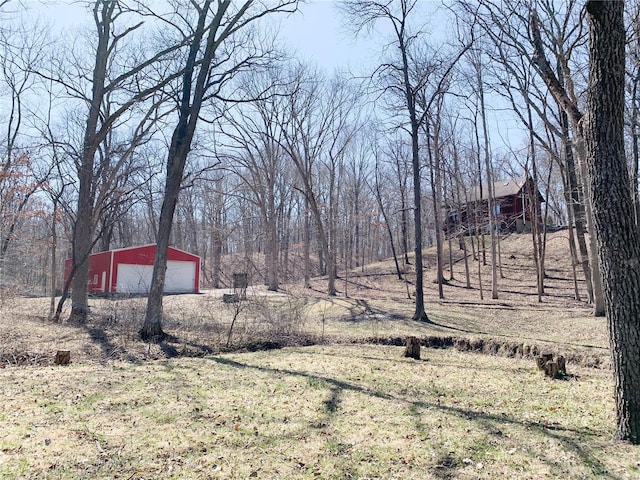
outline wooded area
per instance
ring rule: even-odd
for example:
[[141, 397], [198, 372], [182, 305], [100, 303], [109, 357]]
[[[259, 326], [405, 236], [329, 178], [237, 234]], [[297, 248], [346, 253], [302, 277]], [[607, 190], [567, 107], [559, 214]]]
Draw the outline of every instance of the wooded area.
[[[157, 243], [152, 282], [141, 337], [162, 341], [162, 298], [169, 245], [202, 257], [202, 288], [232, 287], [234, 273], [246, 272], [250, 280], [276, 292], [282, 284], [326, 275], [328, 296], [349, 295], [337, 282], [351, 270], [393, 256], [397, 277], [406, 280], [408, 295], [415, 304], [414, 320], [430, 322], [424, 299], [423, 248], [436, 245], [438, 297], [446, 297], [444, 243], [463, 248], [467, 287], [471, 285], [471, 271], [476, 267], [480, 299], [489, 281], [492, 299], [500, 298], [500, 246], [505, 206], [497, 187], [521, 177], [528, 188], [516, 191], [522, 210], [509, 219], [531, 238], [540, 302], [544, 298], [546, 232], [551, 228], [567, 228], [576, 298], [593, 305], [594, 315], [610, 318], [613, 351], [629, 329], [616, 327], [635, 310], [616, 313], [613, 306], [628, 305], [636, 293], [616, 297], [616, 275], [636, 271], [613, 261], [623, 245], [632, 244], [625, 258], [637, 266], [638, 199], [640, 104], [640, 5], [634, 1], [612, 13], [590, 1], [585, 21], [583, 4], [572, 0], [449, 2], [346, 0], [336, 3], [350, 33], [362, 37], [387, 32], [386, 45], [371, 71], [329, 73], [284, 51], [273, 27], [279, 18], [305, 8], [295, 0], [280, 0], [272, 3], [219, 1], [131, 2], [124, 0], [84, 1], [85, 28], [65, 32], [29, 18], [29, 3], [0, 1], [0, 129], [0, 300], [8, 291], [51, 296], [50, 318], [60, 323], [63, 304], [71, 296], [71, 322], [85, 322], [88, 314], [89, 254], [116, 248]], [[602, 83], [593, 67], [604, 46], [597, 43], [599, 25], [622, 36], [608, 67], [618, 73], [620, 103], [609, 119], [620, 131], [595, 134], [602, 126], [596, 113], [609, 110], [594, 100]], [[621, 438], [639, 441], [640, 421], [633, 416], [631, 427], [618, 431]], [[618, 134], [619, 146], [602, 161], [598, 147]], [[62, 282], [64, 257], [73, 259], [68, 283]], [[491, 264], [491, 279], [482, 279], [480, 265]], [[640, 412], [639, 405], [619, 403], [621, 411]], [[431, 17], [448, 27], [435, 35]], [[638, 381], [617, 393], [628, 399]], [[640, 358], [638, 351], [626, 351], [623, 358]], [[613, 223], [624, 231], [606, 230]]]

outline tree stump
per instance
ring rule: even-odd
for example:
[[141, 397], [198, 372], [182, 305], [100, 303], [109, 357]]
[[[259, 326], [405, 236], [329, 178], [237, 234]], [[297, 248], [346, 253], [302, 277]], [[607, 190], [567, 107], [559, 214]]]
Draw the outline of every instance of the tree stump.
[[556, 379], [563, 378], [566, 374], [566, 361], [564, 356], [558, 355], [554, 358], [554, 354], [542, 354], [536, 357], [536, 361], [538, 369], [544, 372], [546, 376]]
[[57, 351], [57, 352], [54, 359], [54, 364], [57, 365], [69, 365], [70, 363], [70, 351]]
[[553, 354], [544, 353], [536, 357], [536, 363], [539, 370], [545, 370], [545, 365], [549, 362], [553, 360]]
[[411, 336], [406, 338], [406, 347], [404, 357], [414, 358], [412, 359], [420, 360], [420, 342], [418, 338], [414, 336]]

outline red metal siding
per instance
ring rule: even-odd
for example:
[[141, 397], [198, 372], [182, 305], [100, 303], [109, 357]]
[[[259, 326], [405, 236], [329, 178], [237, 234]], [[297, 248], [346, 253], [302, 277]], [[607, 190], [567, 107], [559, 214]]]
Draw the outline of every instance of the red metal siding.
[[144, 246], [118, 250], [113, 250], [114, 258], [114, 266], [123, 263], [127, 264], [148, 265], [153, 265], [155, 256], [156, 246], [154, 245], [148, 245]]
[[[89, 262], [88, 293], [93, 294], [98, 293], [109, 292], [108, 288], [104, 287], [109, 285], [110, 277], [110, 252], [102, 252], [90, 255]], [[72, 265], [72, 259], [65, 259], [64, 281], [66, 282], [71, 273]]]
[[[154, 265], [156, 245], [146, 245], [144, 246], [102, 252], [90, 255], [89, 260], [89, 293], [93, 294], [100, 293], [115, 293], [118, 275], [118, 264]], [[169, 246], [166, 260], [195, 262], [195, 282], [193, 292], [199, 293], [200, 267], [200, 257]], [[71, 259], [65, 259], [65, 282], [70, 273], [72, 263]]]
[[108, 287], [110, 279], [111, 251], [107, 251], [90, 255], [89, 260], [89, 284], [88, 282], [89, 293], [95, 294], [98, 293], [106, 293], [110, 292]]

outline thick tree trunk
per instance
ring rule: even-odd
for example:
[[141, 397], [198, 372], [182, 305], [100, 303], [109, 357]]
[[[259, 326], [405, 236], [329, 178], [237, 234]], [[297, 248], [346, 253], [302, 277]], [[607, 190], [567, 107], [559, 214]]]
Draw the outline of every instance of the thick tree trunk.
[[91, 174], [86, 172], [79, 175], [79, 182], [80, 186], [76, 219], [73, 235], [73, 263], [75, 267], [71, 297], [72, 303], [69, 321], [73, 323], [85, 323], [89, 312], [88, 301], [89, 264], [88, 259], [91, 251], [94, 229], [92, 224], [93, 208], [91, 197]]
[[615, 379], [615, 397], [617, 413], [617, 438], [636, 444], [640, 443], [640, 322], [640, 261], [640, 231], [634, 219], [633, 199], [625, 154], [624, 137], [624, 99], [625, 47], [624, 4], [620, 2], [604, 2], [588, 1], [587, 8], [590, 30], [590, 57], [589, 84], [584, 129], [589, 186], [593, 205], [593, 216], [604, 289], [605, 307], [608, 320], [610, 343]]
[[420, 170], [420, 163], [418, 153], [418, 142], [417, 123], [415, 126], [415, 135], [412, 135], [413, 151], [413, 177], [414, 199], [414, 217], [415, 239], [414, 258], [416, 279], [415, 288], [415, 311], [413, 316], [413, 320], [429, 322], [429, 319], [426, 313], [424, 301], [424, 289], [423, 282], [424, 274], [423, 270], [422, 233], [421, 179]]
[[144, 324], [139, 333], [143, 340], [151, 342], [161, 342], [167, 337], [162, 328], [163, 313], [162, 300], [166, 278], [167, 260], [167, 252], [169, 245], [174, 214], [181, 186], [182, 175], [189, 147], [184, 143], [185, 139], [180, 137], [178, 128], [172, 142], [172, 147], [169, 151], [169, 158], [174, 160], [168, 162], [167, 175], [163, 202], [160, 215], [155, 258], [151, 285], [147, 301], [147, 307]]
[[99, 32], [92, 81], [92, 98], [85, 126], [82, 156], [78, 173], [79, 190], [78, 195], [78, 205], [73, 234], [73, 265], [76, 271], [73, 278], [72, 303], [69, 321], [82, 323], [86, 321], [89, 310], [88, 305], [89, 255], [93, 246], [94, 225], [93, 172], [96, 152], [99, 142], [96, 135], [100, 113], [101, 106], [105, 92], [105, 83], [109, 53], [108, 49], [111, 30], [111, 22], [115, 5], [103, 4], [100, 10], [96, 3], [96, 24]]

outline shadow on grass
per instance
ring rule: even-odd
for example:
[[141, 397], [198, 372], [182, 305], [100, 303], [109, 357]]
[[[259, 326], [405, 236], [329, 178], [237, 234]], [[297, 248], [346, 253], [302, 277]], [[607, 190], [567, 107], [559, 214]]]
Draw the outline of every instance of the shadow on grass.
[[139, 363], [139, 359], [137, 358], [129, 352], [115, 344], [110, 340], [105, 328], [97, 325], [79, 324], [77, 326], [86, 332], [92, 341], [100, 346], [104, 356], [108, 358], [125, 356], [122, 358], [132, 363]]
[[[101, 348], [103, 356], [107, 358], [117, 358], [131, 363], [138, 364], [144, 360], [122, 346], [113, 342], [112, 338], [118, 338], [120, 334], [110, 332], [109, 324], [105, 322], [94, 322], [92, 323], [78, 324], [72, 325], [88, 334], [90, 340], [96, 344]], [[158, 344], [164, 355], [168, 358], [180, 356], [182, 354], [170, 343], [179, 341], [176, 337], [168, 334], [166, 340]], [[135, 342], [142, 342], [139, 338], [135, 338]], [[211, 351], [206, 353], [212, 353]]]
[[[465, 408], [420, 400], [413, 400], [401, 398], [378, 390], [369, 389], [362, 386], [327, 376], [318, 375], [289, 369], [281, 369], [248, 364], [227, 358], [209, 356], [208, 360], [218, 364], [243, 370], [253, 370], [273, 374], [304, 378], [310, 382], [324, 382], [330, 390], [330, 397], [324, 402], [327, 413], [334, 416], [339, 406], [339, 399], [343, 391], [350, 391], [391, 402], [395, 405], [405, 404], [416, 418], [416, 427], [419, 432], [426, 429], [421, 420], [421, 410], [437, 410], [477, 424], [490, 437], [500, 437], [504, 435], [501, 429], [508, 425], [535, 432], [539, 435], [554, 440], [568, 450], [573, 452], [582, 463], [591, 473], [599, 478], [614, 480], [619, 480], [623, 478], [608, 472], [605, 465], [589, 451], [582, 446], [575, 438], [594, 437], [598, 434], [587, 428], [570, 428], [533, 421], [527, 421], [505, 415], [497, 415], [489, 412], [477, 411]], [[552, 472], [557, 470], [557, 465], [552, 458], [539, 458], [547, 464]], [[449, 468], [457, 468], [457, 462], [451, 462]], [[555, 473], [562, 475], [561, 471]]]

